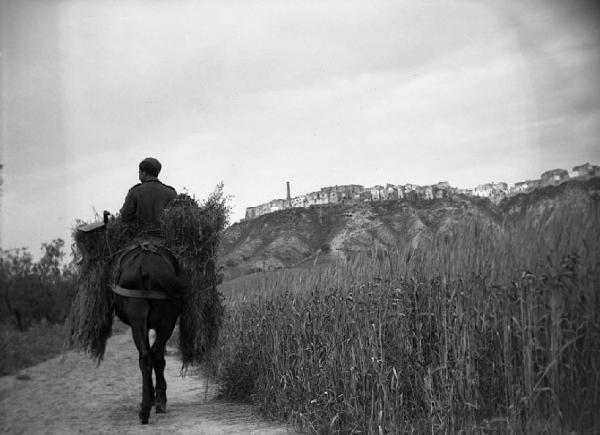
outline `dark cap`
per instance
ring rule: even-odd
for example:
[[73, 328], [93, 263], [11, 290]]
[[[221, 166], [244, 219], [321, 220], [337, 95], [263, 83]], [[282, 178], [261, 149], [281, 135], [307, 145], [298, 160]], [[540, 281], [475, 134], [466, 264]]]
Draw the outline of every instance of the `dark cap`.
[[149, 175], [157, 177], [161, 170], [162, 166], [158, 160], [154, 158], [148, 157], [141, 161], [139, 165], [139, 169], [149, 174]]

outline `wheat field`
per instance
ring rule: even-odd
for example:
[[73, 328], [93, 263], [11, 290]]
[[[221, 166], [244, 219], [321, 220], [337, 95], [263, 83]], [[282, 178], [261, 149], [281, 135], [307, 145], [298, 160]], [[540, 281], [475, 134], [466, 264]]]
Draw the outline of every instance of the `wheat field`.
[[444, 234], [427, 239], [416, 249], [405, 247], [363, 253], [352, 260], [326, 268], [303, 271], [288, 270], [258, 274], [228, 289], [226, 314], [217, 350], [207, 365], [223, 385], [222, 394], [228, 398], [253, 401], [267, 414], [290, 422], [313, 433], [508, 432], [586, 433], [600, 427], [600, 292], [600, 209], [597, 201], [587, 201], [577, 208], [560, 204], [522, 219], [507, 219], [501, 224], [485, 224], [475, 215], [459, 223]]

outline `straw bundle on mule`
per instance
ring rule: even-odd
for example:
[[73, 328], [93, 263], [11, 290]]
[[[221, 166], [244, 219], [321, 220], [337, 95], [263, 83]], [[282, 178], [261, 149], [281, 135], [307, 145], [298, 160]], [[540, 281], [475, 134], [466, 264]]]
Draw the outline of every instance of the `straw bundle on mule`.
[[105, 228], [99, 228], [93, 231], [85, 232], [78, 230], [84, 222], [80, 221], [73, 231], [74, 247], [74, 252], [78, 262], [78, 286], [67, 321], [68, 329], [68, 343], [76, 349], [88, 352], [99, 363], [104, 355], [106, 340], [111, 336], [113, 316], [113, 297], [111, 288], [114, 258], [112, 254], [128, 245], [135, 234], [130, 226], [123, 224], [119, 218], [109, 221]]
[[179, 348], [184, 367], [201, 361], [203, 357], [216, 343], [224, 309], [217, 288], [216, 256], [221, 232], [227, 224], [229, 210], [222, 192], [222, 184], [215, 191], [201, 207], [196, 200], [185, 194], [180, 194], [171, 206], [165, 210], [162, 216], [162, 230], [170, 249], [175, 253], [183, 269], [189, 273], [190, 284], [185, 296], [185, 301], [179, 323]]
[[[180, 317], [179, 346], [184, 367], [200, 361], [216, 342], [223, 312], [223, 307], [217, 288], [216, 256], [220, 233], [227, 224], [229, 210], [222, 192], [222, 185], [219, 185], [213, 194], [201, 205], [193, 198], [186, 194], [180, 194], [161, 216], [161, 228], [167, 245], [176, 256], [182, 268], [189, 276], [190, 284], [184, 293], [183, 310]], [[88, 233], [74, 229], [75, 253], [81, 259], [79, 263], [79, 285], [68, 320], [69, 342], [74, 348], [88, 352], [100, 362], [104, 354], [106, 341], [111, 335], [114, 312], [111, 286], [120, 251], [129, 246], [137, 235], [136, 229], [126, 224], [118, 216], [110, 220], [106, 227]]]

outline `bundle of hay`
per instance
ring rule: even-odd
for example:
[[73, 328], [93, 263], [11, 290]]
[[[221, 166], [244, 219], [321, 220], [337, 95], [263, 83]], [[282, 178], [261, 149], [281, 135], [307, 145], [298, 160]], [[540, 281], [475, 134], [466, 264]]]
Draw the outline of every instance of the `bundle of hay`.
[[112, 254], [127, 246], [132, 240], [134, 236], [134, 229], [124, 224], [117, 218], [109, 221], [105, 228], [101, 228], [88, 232], [78, 230], [85, 222], [79, 221], [73, 231], [74, 244], [73, 249], [78, 268], [77, 281], [77, 290], [67, 320], [68, 342], [71, 347], [88, 352], [99, 363], [103, 357], [107, 339], [111, 336], [114, 313], [113, 308], [113, 297], [111, 288], [115, 256]]
[[[227, 226], [229, 210], [220, 184], [213, 194], [201, 205], [192, 197], [181, 193], [164, 212], [161, 218], [161, 226], [166, 244], [176, 256], [182, 269], [188, 274], [190, 284], [184, 295], [183, 310], [180, 317], [179, 347], [184, 367], [200, 362], [216, 343], [224, 309], [217, 287], [216, 257], [221, 231]], [[119, 216], [108, 222], [105, 228], [90, 232], [74, 231], [75, 253], [79, 258], [79, 286], [68, 320], [69, 342], [72, 347], [89, 353], [100, 363], [104, 353], [106, 342], [112, 332], [113, 306], [112, 284], [119, 253], [133, 242], [137, 233], [135, 228], [122, 223]]]
[[220, 234], [227, 224], [229, 211], [222, 193], [222, 185], [219, 185], [214, 193], [200, 207], [195, 199], [185, 194], [179, 195], [172, 205], [163, 212], [162, 219], [162, 230], [170, 249], [174, 252], [182, 267], [189, 275], [190, 284], [184, 298], [184, 303], [179, 323], [179, 348], [184, 368], [191, 364], [200, 363], [203, 358], [216, 344], [224, 310], [220, 294], [217, 289], [217, 276], [216, 263]]

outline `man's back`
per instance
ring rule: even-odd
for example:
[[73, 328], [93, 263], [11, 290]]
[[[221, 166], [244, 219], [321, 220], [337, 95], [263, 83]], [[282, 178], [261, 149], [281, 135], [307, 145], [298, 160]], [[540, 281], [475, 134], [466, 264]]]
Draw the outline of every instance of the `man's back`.
[[121, 217], [123, 222], [130, 223], [138, 222], [140, 226], [140, 230], [160, 230], [160, 217], [163, 210], [177, 195], [175, 189], [169, 186], [165, 185], [157, 179], [152, 179], [143, 182], [131, 188], [128, 193], [121, 211]]

